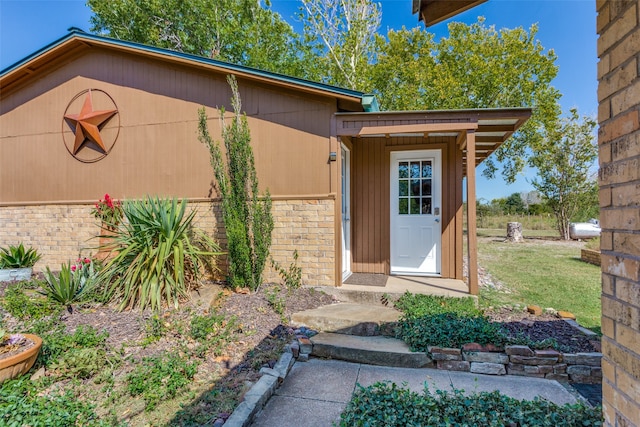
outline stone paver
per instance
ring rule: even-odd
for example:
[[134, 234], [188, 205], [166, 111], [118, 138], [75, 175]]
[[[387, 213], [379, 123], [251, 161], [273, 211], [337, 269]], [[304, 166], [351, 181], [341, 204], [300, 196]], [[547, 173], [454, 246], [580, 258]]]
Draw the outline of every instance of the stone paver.
[[258, 415], [252, 425], [254, 427], [329, 427], [340, 421], [340, 416], [347, 403], [339, 402], [333, 402], [311, 399], [304, 399], [296, 397], [274, 395], [270, 400], [263, 412]]
[[540, 378], [522, 377], [509, 375], [505, 376], [479, 375], [470, 373], [456, 372], [449, 372], [452, 386], [457, 389], [462, 389], [470, 393], [497, 390], [506, 395], [521, 400], [533, 400], [537, 395], [559, 405], [563, 405], [567, 403], [577, 404], [575, 397], [568, 392], [565, 388], [556, 381]]
[[432, 390], [437, 388], [446, 389], [450, 389], [450, 379], [447, 371], [433, 369], [401, 368], [361, 365], [360, 372], [358, 378], [358, 383], [365, 387], [381, 381], [390, 381], [395, 383], [400, 386], [404, 386], [416, 392], [422, 392], [426, 386]]
[[421, 368], [399, 368], [368, 365], [333, 360], [311, 359], [305, 363], [296, 363], [282, 385], [254, 420], [253, 426], [266, 427], [330, 426], [339, 421], [339, 417], [356, 388], [356, 384], [367, 386], [379, 381], [391, 381], [417, 392], [424, 390], [426, 384], [430, 390], [440, 389], [445, 390], [462, 389], [469, 393], [498, 390], [502, 393], [515, 398], [531, 400], [535, 397], [539, 396], [560, 405], [577, 402], [575, 397], [556, 381], [526, 377], [510, 376], [495, 376]]
[[398, 339], [381, 336], [369, 336], [365, 337], [322, 332], [312, 338], [313, 344], [313, 350], [312, 355], [323, 358], [336, 359], [358, 363], [366, 363], [375, 365], [416, 368], [425, 367], [433, 362], [426, 353], [412, 352], [406, 343]]
[[295, 363], [281, 387], [276, 391], [276, 395], [335, 402], [348, 402], [353, 392], [360, 367], [358, 364], [334, 360], [311, 359], [305, 363]]

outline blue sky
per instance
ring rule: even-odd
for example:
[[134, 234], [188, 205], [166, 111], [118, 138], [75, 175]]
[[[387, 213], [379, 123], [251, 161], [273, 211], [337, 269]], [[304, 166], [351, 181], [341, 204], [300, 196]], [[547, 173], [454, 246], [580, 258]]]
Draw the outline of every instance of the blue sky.
[[[597, 112], [596, 39], [595, 23], [596, 19], [595, 0], [489, 0], [489, 1], [458, 16], [454, 20], [469, 23], [475, 22], [478, 16], [485, 16], [487, 25], [495, 25], [497, 29], [523, 27], [527, 29], [534, 23], [538, 23], [539, 28], [537, 37], [546, 49], [554, 49], [558, 57], [559, 74], [552, 84], [563, 94], [561, 101], [563, 111], [576, 106], [581, 113], [595, 116]], [[0, 69], [7, 67], [64, 35], [69, 27], [74, 26], [89, 31], [91, 12], [83, 0], [0, 0]], [[419, 25], [416, 15], [411, 15], [411, 0], [381, 0], [383, 18], [381, 32], [386, 33], [388, 29], [412, 28]], [[515, 184], [507, 185], [499, 178], [489, 181], [479, 177], [478, 184], [478, 198], [489, 200], [516, 192], [532, 190], [525, 177], [520, 178]], [[300, 25], [294, 21], [299, 2], [295, 0], [272, 0], [273, 9], [277, 11], [295, 27]], [[447, 36], [446, 21], [428, 29], [438, 38]]]

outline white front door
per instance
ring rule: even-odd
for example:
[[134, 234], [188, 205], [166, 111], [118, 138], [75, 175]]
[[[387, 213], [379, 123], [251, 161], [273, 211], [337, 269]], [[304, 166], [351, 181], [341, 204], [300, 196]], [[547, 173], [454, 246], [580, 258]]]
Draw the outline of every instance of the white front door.
[[342, 199], [341, 204], [342, 226], [342, 281], [346, 280], [351, 274], [350, 230], [350, 151], [342, 144], [341, 153], [341, 185]]
[[399, 151], [391, 153], [391, 194], [390, 208], [391, 274], [439, 275], [441, 271], [441, 225], [440, 221], [441, 193], [441, 150], [421, 150], [419, 151]]

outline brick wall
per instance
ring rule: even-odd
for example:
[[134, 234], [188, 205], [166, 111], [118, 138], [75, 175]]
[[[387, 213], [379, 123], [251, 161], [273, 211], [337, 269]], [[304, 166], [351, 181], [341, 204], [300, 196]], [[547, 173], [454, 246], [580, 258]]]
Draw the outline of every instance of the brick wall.
[[[88, 256], [95, 254], [98, 243], [99, 226], [91, 215], [92, 205], [48, 205], [40, 206], [0, 207], [0, 247], [22, 243], [36, 248], [43, 256], [33, 269], [41, 272], [48, 266], [53, 270], [59, 270], [59, 265], [80, 256]], [[303, 281], [304, 285], [334, 285], [335, 271], [334, 200], [278, 200], [273, 202], [274, 228], [271, 256], [283, 267], [287, 268], [293, 260], [293, 250], [297, 249], [299, 256], [298, 265], [302, 267]], [[195, 225], [214, 237], [224, 250], [226, 242], [223, 228], [217, 226], [221, 221], [221, 214], [218, 206], [210, 202], [194, 202], [189, 205], [197, 210]], [[265, 271], [265, 281], [278, 281], [278, 275], [268, 265]], [[223, 256], [218, 262], [224, 271], [226, 260]]]
[[603, 230], [601, 242], [602, 258], [602, 290], [603, 406], [606, 426], [640, 426], [640, 119], [640, 81], [638, 70], [640, 63], [640, 30], [639, 21], [640, 5], [638, 0], [596, 0], [599, 60], [598, 68], [599, 132], [600, 189], [601, 223]]
[[[334, 200], [314, 200], [277, 200], [273, 202], [274, 230], [272, 237], [271, 257], [283, 268], [288, 268], [293, 261], [293, 251], [297, 250], [299, 256], [297, 265], [302, 267], [302, 278], [303, 284], [308, 285], [335, 286], [335, 245], [334, 222]], [[216, 225], [221, 222], [221, 214], [218, 207], [212, 208], [212, 203], [196, 203], [198, 211], [197, 226], [207, 231], [216, 230], [215, 239], [224, 247], [225, 243], [224, 231]], [[267, 264], [264, 280], [269, 281], [279, 281], [278, 274]], [[225, 261], [223, 257], [220, 265], [224, 268]]]
[[26, 247], [33, 246], [42, 255], [42, 259], [34, 266], [34, 271], [44, 271], [47, 265], [53, 270], [59, 270], [61, 264], [71, 260], [75, 260], [80, 254], [84, 256], [97, 252], [91, 248], [98, 245], [99, 226], [91, 214], [92, 205], [61, 205], [6, 207], [0, 207], [0, 247], [6, 247], [10, 245], [17, 245], [22, 242]]

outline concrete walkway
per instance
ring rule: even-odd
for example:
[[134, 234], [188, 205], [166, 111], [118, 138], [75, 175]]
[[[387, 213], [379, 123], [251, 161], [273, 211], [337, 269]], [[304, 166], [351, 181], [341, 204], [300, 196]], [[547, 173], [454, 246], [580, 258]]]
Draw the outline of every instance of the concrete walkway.
[[356, 383], [366, 387], [378, 381], [391, 381], [421, 393], [426, 382], [431, 390], [438, 389], [449, 390], [453, 387], [470, 393], [477, 392], [498, 390], [504, 394], [519, 399], [532, 400], [536, 395], [560, 405], [577, 402], [576, 398], [559, 383], [551, 380], [516, 376], [492, 376], [432, 369], [401, 368], [368, 365], [334, 360], [312, 359], [307, 362], [296, 362], [282, 384], [254, 420], [252, 427], [330, 427], [335, 422], [339, 422], [340, 416], [356, 387]]

